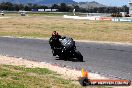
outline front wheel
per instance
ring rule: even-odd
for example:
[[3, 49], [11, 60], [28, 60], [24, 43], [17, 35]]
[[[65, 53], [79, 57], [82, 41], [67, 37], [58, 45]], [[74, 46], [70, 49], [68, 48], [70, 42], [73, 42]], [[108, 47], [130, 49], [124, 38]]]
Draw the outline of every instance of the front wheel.
[[82, 54], [78, 51], [75, 51], [75, 57], [81, 62], [83, 62], [83, 58]]

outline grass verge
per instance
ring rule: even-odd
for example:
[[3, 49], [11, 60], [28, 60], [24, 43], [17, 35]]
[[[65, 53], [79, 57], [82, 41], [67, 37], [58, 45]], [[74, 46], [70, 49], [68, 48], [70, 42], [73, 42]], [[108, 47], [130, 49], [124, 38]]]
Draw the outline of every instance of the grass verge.
[[[52, 87], [57, 88], [84, 88], [79, 85], [74, 83], [73, 82], [73, 81], [68, 80], [61, 78], [59, 74], [56, 74], [56, 73], [45, 68], [27, 68], [18, 66], [4, 65], [0, 65], [0, 88], [54, 88]], [[99, 86], [101, 87], [93, 87], [96, 88], [111, 88], [109, 87], [103, 87]], [[90, 88], [94, 88], [92, 87], [87, 87]]]
[[77, 87], [77, 85], [72, 84], [71, 81], [67, 80], [65, 80], [59, 77], [59, 75], [54, 72], [51, 71], [45, 68], [29, 68], [14, 66], [5, 65], [1, 65], [0, 68], [0, 88], [52, 88], [50, 87], [60, 88], [64, 87], [65, 88]]

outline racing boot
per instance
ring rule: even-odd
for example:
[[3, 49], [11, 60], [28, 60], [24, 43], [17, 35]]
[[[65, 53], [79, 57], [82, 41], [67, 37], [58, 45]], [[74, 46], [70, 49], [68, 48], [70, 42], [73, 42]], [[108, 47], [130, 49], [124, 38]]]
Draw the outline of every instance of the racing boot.
[[53, 57], [54, 56], [56, 56], [55, 50], [52, 50]]

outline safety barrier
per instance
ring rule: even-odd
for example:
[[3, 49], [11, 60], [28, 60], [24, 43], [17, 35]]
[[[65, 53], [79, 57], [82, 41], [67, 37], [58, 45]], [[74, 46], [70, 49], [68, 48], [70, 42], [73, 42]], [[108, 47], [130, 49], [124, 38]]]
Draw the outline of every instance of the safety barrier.
[[[94, 16], [88, 16], [84, 17], [76, 16], [71, 16], [66, 15], [62, 16], [65, 18], [76, 19], [80, 19], [93, 20], [105, 21], [118, 21], [120, 19], [116, 19], [112, 20], [114, 19], [111, 17], [106, 17]], [[122, 20], [120, 20], [120, 21], [121, 21]]]
[[71, 16], [65, 15], [62, 17], [66, 18], [75, 19], [80, 19], [93, 20], [97, 20], [95, 19], [101, 17], [99, 16], [88, 16], [84, 17], [76, 16]]
[[110, 17], [99, 17], [101, 18], [96, 18], [96, 20], [103, 20], [101, 21], [107, 20], [108, 21], [112, 21], [112, 18]]
[[127, 18], [123, 17], [125, 18], [113, 18], [112, 21], [117, 22], [132, 22], [132, 18], [128, 17], [130, 18], [125, 17]]

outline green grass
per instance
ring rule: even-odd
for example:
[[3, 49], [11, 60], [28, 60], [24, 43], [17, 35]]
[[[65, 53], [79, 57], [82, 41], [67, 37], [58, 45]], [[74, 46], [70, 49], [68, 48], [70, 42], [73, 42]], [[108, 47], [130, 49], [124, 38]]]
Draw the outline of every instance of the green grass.
[[[4, 65], [0, 65], [0, 88], [53, 88], [51, 87], [58, 88], [84, 88], [81, 85], [77, 84], [76, 85], [73, 81], [64, 79], [61, 77], [60, 76], [62, 75], [60, 75], [55, 72], [49, 70], [45, 68], [25, 68], [23, 65], [23, 67], [18, 66]], [[109, 87], [104, 87], [98, 86], [100, 87], [93, 87], [96, 88], [111, 88]], [[87, 87], [90, 88], [94, 88], [92, 87]]]
[[0, 88], [50, 88], [54, 86], [58, 87], [58, 88], [62, 87], [66, 87], [67, 88], [71, 86], [77, 87], [75, 86], [77, 85], [72, 84], [71, 81], [67, 80], [65, 80], [59, 77], [59, 75], [54, 72], [49, 70], [45, 68], [27, 68], [23, 67], [15, 66], [2, 65], [1, 67], [0, 65]]

